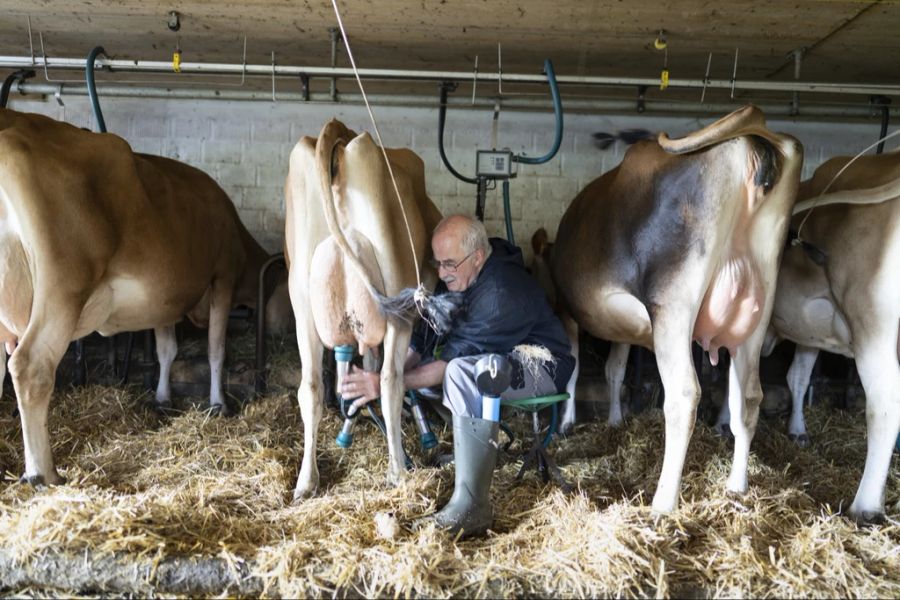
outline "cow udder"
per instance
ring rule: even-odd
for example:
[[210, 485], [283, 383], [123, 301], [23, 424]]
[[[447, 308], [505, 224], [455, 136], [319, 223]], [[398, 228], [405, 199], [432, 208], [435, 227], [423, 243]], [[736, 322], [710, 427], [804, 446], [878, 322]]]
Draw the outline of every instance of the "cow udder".
[[[310, 270], [310, 303], [316, 328], [321, 340], [327, 347], [358, 344], [360, 353], [364, 353], [366, 348], [376, 347], [383, 341], [387, 324], [377, 305], [351, 264], [345, 261], [342, 252], [332, 236], [319, 243], [314, 253]], [[350, 230], [346, 236], [355, 253], [367, 270], [374, 285], [383, 290], [383, 282], [371, 243], [362, 235]]]
[[718, 269], [705, 295], [695, 322], [693, 336], [709, 354], [710, 362], [715, 366], [718, 361], [718, 349], [725, 346], [733, 356], [737, 347], [745, 341], [759, 324], [764, 297], [764, 292], [756, 266], [748, 254], [731, 255]]

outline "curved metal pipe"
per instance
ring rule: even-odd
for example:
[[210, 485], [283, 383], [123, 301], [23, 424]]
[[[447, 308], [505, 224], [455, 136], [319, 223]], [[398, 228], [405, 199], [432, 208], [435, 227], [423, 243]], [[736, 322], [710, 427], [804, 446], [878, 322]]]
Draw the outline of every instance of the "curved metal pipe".
[[445, 153], [443, 141], [446, 115], [448, 88], [454, 84], [444, 83], [440, 85], [440, 99], [438, 129], [438, 148], [440, 157], [443, 163], [450, 173], [462, 181], [472, 184], [477, 184], [477, 179], [467, 177], [456, 171], [450, 163]]
[[512, 156], [514, 161], [524, 164], [542, 164], [547, 162], [553, 158], [558, 151], [561, 144], [563, 131], [563, 119], [562, 106], [558, 87], [551, 59], [545, 59], [544, 68], [550, 88], [553, 102], [556, 124], [556, 134], [553, 146], [549, 152], [541, 157], [533, 158], [516, 155]]
[[103, 133], [107, 131], [102, 113], [97, 96], [96, 87], [94, 77], [94, 67], [98, 54], [106, 54], [102, 46], [97, 46], [91, 50], [87, 58], [85, 73], [86, 84], [98, 130]]
[[267, 298], [266, 297], [266, 275], [272, 266], [279, 263], [286, 265], [284, 254], [280, 253], [274, 255], [267, 260], [260, 269], [258, 289], [256, 344], [256, 362], [255, 391], [258, 396], [266, 392], [267, 385], [266, 358], [265, 319]]
[[0, 108], [7, 108], [9, 94], [12, 86], [17, 81], [21, 82], [27, 79], [35, 76], [35, 71], [27, 69], [20, 69], [7, 76], [0, 88]]

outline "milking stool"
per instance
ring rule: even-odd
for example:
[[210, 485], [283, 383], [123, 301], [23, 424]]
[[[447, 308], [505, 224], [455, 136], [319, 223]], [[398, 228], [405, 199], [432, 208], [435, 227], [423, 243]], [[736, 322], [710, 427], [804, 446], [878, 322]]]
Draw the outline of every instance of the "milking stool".
[[[515, 479], [519, 481], [529, 467], [535, 468], [547, 484], [551, 479], [566, 492], [572, 491], [572, 485], [565, 480], [561, 471], [547, 450], [555, 431], [558, 421], [558, 404], [570, 398], [568, 393], [562, 393], [515, 400], [501, 400], [500, 405], [517, 410], [531, 413], [533, 424], [533, 438], [531, 447], [522, 457], [523, 463]], [[540, 411], [549, 407], [551, 410], [550, 423], [546, 433], [543, 437], [540, 422]], [[508, 427], [503, 426], [504, 431], [512, 437], [512, 434]], [[506, 447], [513, 443], [511, 438]]]

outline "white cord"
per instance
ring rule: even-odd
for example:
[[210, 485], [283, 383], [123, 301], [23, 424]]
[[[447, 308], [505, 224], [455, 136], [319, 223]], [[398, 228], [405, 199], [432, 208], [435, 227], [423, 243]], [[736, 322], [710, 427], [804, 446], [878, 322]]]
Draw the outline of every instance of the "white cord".
[[374, 116], [361, 81], [355, 61], [338, 7], [337, 0], [332, 0], [333, 7], [348, 55], [362, 96], [373, 126], [378, 144], [381, 150], [400, 206], [408, 236], [413, 257], [417, 282], [417, 290], [423, 287], [421, 280], [417, 255], [408, 219], [396, 181]]
[[825, 187], [821, 193], [816, 197], [816, 201], [808, 210], [798, 227], [797, 236], [793, 243], [796, 244], [803, 243], [800, 234], [805, 223], [816, 207], [816, 202], [827, 193], [831, 186], [850, 165], [868, 151], [882, 142], [900, 134], [900, 129], [876, 141], [872, 144], [861, 151], [843, 166]]

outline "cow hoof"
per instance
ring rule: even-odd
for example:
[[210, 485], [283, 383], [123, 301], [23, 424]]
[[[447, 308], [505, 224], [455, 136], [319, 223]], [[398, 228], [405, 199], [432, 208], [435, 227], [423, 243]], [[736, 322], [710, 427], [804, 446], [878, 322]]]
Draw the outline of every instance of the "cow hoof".
[[299, 487], [294, 491], [291, 503], [294, 507], [300, 505], [305, 501], [311, 498], [315, 495], [316, 491], [316, 487], [312, 487], [311, 489], [300, 489]]
[[572, 422], [564, 422], [560, 424], [558, 430], [558, 434], [564, 437], [568, 437], [574, 432], [574, 428], [575, 424]]
[[66, 479], [58, 475], [56, 475], [48, 481], [43, 475], [27, 475], [23, 474], [19, 479], [19, 483], [29, 485], [36, 489], [46, 489], [50, 485], [63, 485], [66, 483]]
[[810, 446], [811, 441], [809, 436], [805, 433], [798, 434], [788, 433], [789, 440], [793, 442], [800, 448], [806, 448]]
[[732, 432], [728, 423], [717, 423], [713, 428], [715, 434], [727, 440], [734, 441], [734, 436]]
[[229, 417], [234, 415], [234, 412], [225, 404], [212, 404], [207, 410], [210, 415], [214, 417]]
[[165, 401], [157, 401], [149, 403], [152, 410], [157, 413], [164, 416], [170, 416], [177, 412], [171, 400]]
[[848, 512], [848, 517], [857, 523], [859, 527], [875, 526], [883, 524], [885, 520], [885, 516], [883, 512], [879, 510], [869, 511], [865, 510], [861, 511], [855, 511], [851, 509]]

